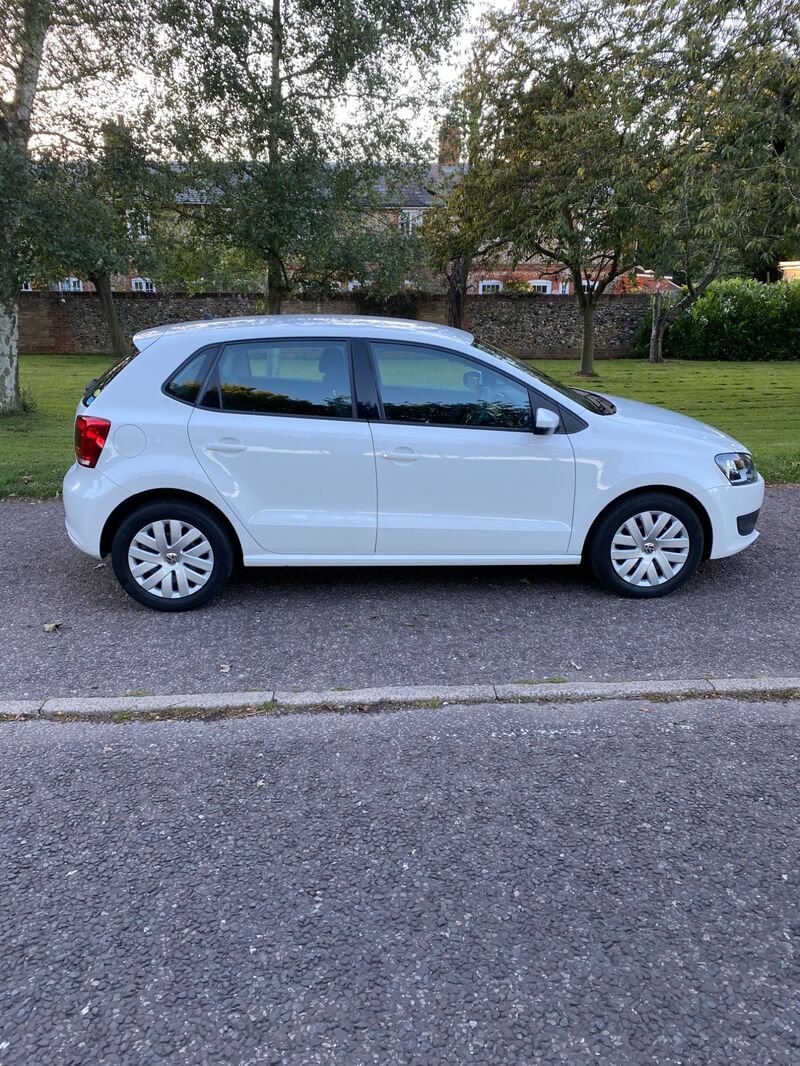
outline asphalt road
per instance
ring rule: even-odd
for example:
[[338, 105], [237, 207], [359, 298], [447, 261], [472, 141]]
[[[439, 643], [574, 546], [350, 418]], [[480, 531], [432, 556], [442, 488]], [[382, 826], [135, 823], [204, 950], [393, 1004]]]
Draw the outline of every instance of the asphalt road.
[[[236, 578], [221, 599], [201, 611], [165, 617], [136, 604], [120, 590], [108, 565], [100, 568], [72, 547], [64, 533], [61, 503], [5, 502], [0, 509], [0, 697], [147, 694], [399, 684], [505, 682], [562, 677], [572, 680], [768, 676], [800, 674], [800, 488], [769, 490], [756, 545], [734, 559], [707, 564], [700, 575], [672, 597], [650, 602], [622, 600], [593, 585], [577, 568], [364, 569], [248, 570]], [[56, 632], [44, 632], [46, 623], [63, 622]]]
[[232, 721], [115, 725], [27, 723], [0, 726], [0, 1066], [343, 1064], [604, 1064], [612, 1066], [794, 1066], [800, 1059], [800, 899], [797, 858], [800, 787], [797, 769], [800, 704], [708, 702], [671, 704], [498, 705], [369, 715], [305, 715]]

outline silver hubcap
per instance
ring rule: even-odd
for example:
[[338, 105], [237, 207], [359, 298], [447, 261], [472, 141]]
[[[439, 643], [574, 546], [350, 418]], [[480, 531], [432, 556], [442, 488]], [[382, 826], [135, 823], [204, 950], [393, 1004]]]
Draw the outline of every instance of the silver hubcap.
[[690, 541], [686, 528], [680, 520], [667, 512], [655, 511], [645, 511], [631, 517], [618, 529], [612, 541], [611, 558], [615, 570], [621, 578], [632, 585], [648, 587], [662, 584], [673, 578], [684, 566], [689, 553]]
[[141, 587], [153, 595], [171, 599], [188, 597], [204, 586], [211, 576], [214, 566], [213, 550], [205, 535], [191, 525], [179, 520], [160, 520], [141, 529], [133, 538], [128, 553], [128, 563], [132, 576]]

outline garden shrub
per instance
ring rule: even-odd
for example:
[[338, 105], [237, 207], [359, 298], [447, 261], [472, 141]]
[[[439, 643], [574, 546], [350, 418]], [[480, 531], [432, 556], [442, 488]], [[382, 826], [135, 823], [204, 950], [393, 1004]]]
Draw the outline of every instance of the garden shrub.
[[[715, 281], [694, 304], [668, 327], [664, 340], [663, 353], [665, 358], [732, 361], [739, 360], [787, 360], [800, 359], [800, 281], [789, 281], [769, 284], [739, 278]], [[651, 319], [649, 313], [640, 330], [636, 350], [638, 355], [646, 357], [648, 353]]]

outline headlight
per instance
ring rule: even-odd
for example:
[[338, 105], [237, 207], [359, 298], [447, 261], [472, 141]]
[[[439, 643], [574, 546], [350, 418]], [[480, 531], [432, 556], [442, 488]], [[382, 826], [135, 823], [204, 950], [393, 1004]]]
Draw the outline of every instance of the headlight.
[[723, 453], [715, 456], [716, 463], [731, 484], [747, 484], [756, 480], [756, 472], [751, 455], [745, 452]]

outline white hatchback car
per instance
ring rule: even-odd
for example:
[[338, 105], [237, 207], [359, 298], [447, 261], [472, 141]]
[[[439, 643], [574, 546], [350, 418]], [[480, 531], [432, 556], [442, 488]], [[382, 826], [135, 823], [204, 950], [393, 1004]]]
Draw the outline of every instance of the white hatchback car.
[[359, 317], [310, 315], [243, 318], [186, 323], [145, 330], [134, 338], [136, 352], [90, 385], [76, 412], [76, 461], [63, 482], [67, 530], [76, 547], [97, 558], [110, 554], [123, 589], [141, 603], [164, 611], [197, 607], [221, 590], [237, 561], [249, 566], [577, 564], [585, 559], [605, 586], [625, 596], [658, 597], [685, 583], [702, 559], [728, 557], [753, 543], [765, 486], [744, 446], [717, 429], [657, 407], [562, 385], [466, 332], [421, 322]]

